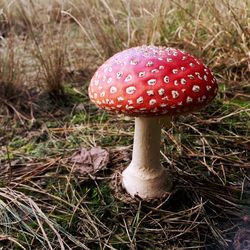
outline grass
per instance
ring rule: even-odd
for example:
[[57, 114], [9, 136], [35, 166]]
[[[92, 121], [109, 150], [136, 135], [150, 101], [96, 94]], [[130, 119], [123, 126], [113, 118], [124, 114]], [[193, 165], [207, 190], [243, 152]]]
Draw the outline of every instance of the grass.
[[[250, 88], [249, 84], [250, 74], [249, 54], [250, 48], [249, 1], [224, 0], [219, 2], [214, 0], [196, 1], [119, 1], [99, 0], [83, 1], [79, 0], [59, 1], [16, 0], [11, 2], [0, 0], [0, 211], [0, 248], [5, 249], [213, 249], [237, 249], [235, 243], [246, 244], [248, 240], [239, 237], [241, 230], [248, 230], [250, 226], [250, 133]], [[168, 198], [158, 201], [146, 202], [138, 199], [132, 200], [124, 193], [119, 182], [119, 173], [130, 163], [133, 137], [133, 119], [121, 116], [114, 116], [99, 110], [89, 102], [87, 91], [88, 84], [95, 70], [103, 61], [116, 52], [132, 46], [151, 43], [184, 49], [201, 58], [212, 68], [220, 84], [219, 93], [213, 103], [199, 113], [177, 118], [170, 130], [162, 129], [162, 163], [171, 170], [174, 181], [174, 190]], [[73, 172], [72, 156], [81, 148], [90, 148], [96, 146], [109, 150], [110, 158], [107, 168], [92, 175], [81, 175]]]
[[0, 66], [0, 73], [1, 77], [0, 82], [0, 96], [1, 108], [4, 108], [8, 112], [15, 111], [15, 105], [17, 105], [20, 100], [24, 95], [23, 86], [23, 81], [20, 69], [20, 63], [16, 56], [16, 52], [14, 46], [15, 40], [14, 42], [14, 37], [10, 37], [8, 41], [3, 41], [2, 44], [0, 60], [1, 61]]

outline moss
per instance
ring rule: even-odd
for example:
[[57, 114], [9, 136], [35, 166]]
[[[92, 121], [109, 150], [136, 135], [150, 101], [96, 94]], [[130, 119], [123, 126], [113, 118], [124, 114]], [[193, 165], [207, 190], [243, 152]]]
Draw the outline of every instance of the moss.
[[[229, 104], [239, 106], [245, 108], [250, 107], [250, 104], [248, 100], [234, 99], [232, 99], [228, 101]], [[227, 103], [226, 101], [225, 103]]]
[[52, 120], [51, 121], [47, 121], [46, 124], [47, 127], [50, 128], [57, 128], [59, 125], [60, 127], [59, 122], [60, 121]]
[[75, 104], [78, 103], [86, 103], [86, 100], [88, 100], [88, 96], [86, 95], [84, 95], [84, 91], [81, 95], [81, 91], [79, 91], [80, 93], [78, 93], [75, 91], [73, 86], [69, 84], [66, 84], [64, 89], [65, 91], [65, 95], [67, 95], [68, 101]]
[[89, 118], [87, 114], [83, 112], [79, 112], [79, 113], [74, 114], [70, 121], [70, 124], [80, 124], [85, 123], [88, 119]]
[[13, 138], [9, 143], [9, 147], [13, 149], [17, 149], [22, 147], [23, 146], [27, 143], [27, 139], [24, 137], [18, 136], [18, 135], [14, 137]]

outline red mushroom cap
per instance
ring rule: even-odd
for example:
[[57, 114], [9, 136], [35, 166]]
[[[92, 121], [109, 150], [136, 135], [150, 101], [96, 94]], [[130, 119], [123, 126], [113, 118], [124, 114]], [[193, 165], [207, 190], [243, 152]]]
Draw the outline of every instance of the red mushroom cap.
[[134, 47], [123, 51], [116, 54], [109, 59], [101, 66], [98, 69], [91, 80], [89, 87], [89, 94], [91, 101], [101, 108], [119, 113], [123, 113], [132, 116], [149, 116], [169, 114], [172, 115], [179, 113], [190, 112], [201, 108], [211, 101], [216, 95], [218, 88], [216, 80], [209, 69], [198, 59], [180, 50], [172, 48], [149, 46]]

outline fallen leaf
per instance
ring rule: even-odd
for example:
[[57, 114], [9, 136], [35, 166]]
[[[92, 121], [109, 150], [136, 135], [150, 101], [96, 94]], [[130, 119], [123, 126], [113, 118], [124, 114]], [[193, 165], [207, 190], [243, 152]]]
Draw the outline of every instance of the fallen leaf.
[[81, 175], [94, 174], [98, 172], [100, 170], [106, 168], [107, 165], [109, 161], [109, 153], [107, 150], [103, 149], [100, 147], [94, 147], [89, 150], [85, 148], [81, 148], [79, 152], [75, 153], [72, 157], [70, 161], [74, 163], [74, 167], [73, 171]]
[[239, 229], [235, 236], [234, 241], [234, 250], [249, 250], [250, 248], [250, 229], [244, 228], [240, 229]]

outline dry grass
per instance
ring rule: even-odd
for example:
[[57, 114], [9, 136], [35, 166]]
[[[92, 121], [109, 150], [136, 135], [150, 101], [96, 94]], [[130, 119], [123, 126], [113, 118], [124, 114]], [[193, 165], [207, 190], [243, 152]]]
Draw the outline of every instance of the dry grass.
[[[185, 1], [180, 0], [170, 1], [75, 0], [57, 1], [20, 0], [12, 1], [0, 0], [0, 172], [0, 245], [2, 249], [210, 249], [233, 249], [237, 241], [246, 244], [247, 240], [240, 238], [240, 233], [250, 228], [250, 104], [250, 51], [250, 1], [223, 0]], [[214, 102], [200, 113], [178, 118], [169, 131], [163, 129], [162, 144], [162, 163], [171, 170], [175, 185], [173, 192], [168, 198], [156, 202], [132, 201], [126, 195], [119, 184], [119, 173], [130, 161], [133, 136], [133, 119], [112, 116], [95, 108], [89, 101], [87, 90], [89, 80], [94, 71], [106, 58], [123, 49], [140, 44], [156, 44], [182, 48], [200, 57], [213, 69], [220, 84], [219, 94]], [[94, 175], [80, 176], [72, 172], [73, 164], [70, 159], [79, 147], [105, 146], [110, 152], [110, 161], [107, 168]], [[58, 102], [51, 102], [51, 97]]]
[[19, 59], [16, 58], [15, 50], [14, 45], [14, 39], [12, 36], [7, 42], [3, 42], [0, 55], [1, 55], [0, 62], [0, 76], [1, 74], [0, 83], [0, 95], [2, 102], [14, 102], [18, 100], [22, 91], [23, 82], [20, 70], [20, 64]]

